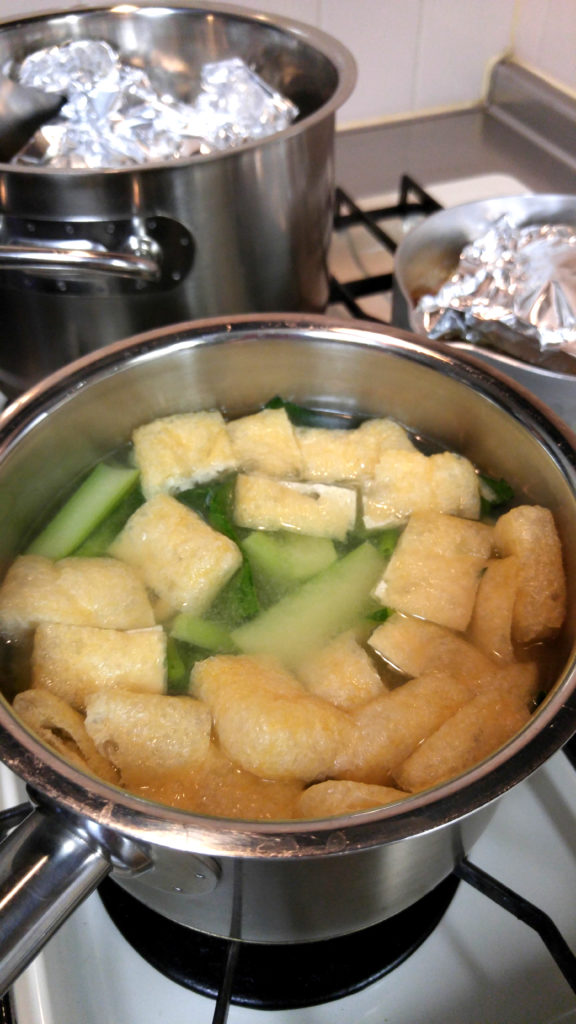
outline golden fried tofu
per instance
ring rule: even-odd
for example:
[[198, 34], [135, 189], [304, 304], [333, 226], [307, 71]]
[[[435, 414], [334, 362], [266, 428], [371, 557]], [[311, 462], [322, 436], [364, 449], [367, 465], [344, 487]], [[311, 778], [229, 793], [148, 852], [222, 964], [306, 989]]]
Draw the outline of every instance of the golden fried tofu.
[[214, 478], [236, 468], [236, 462], [224, 420], [219, 410], [177, 414], [160, 418], [136, 428], [133, 433], [133, 440], [135, 460], [141, 474], [141, 488], [145, 497], [150, 498], [161, 492], [174, 493]]
[[146, 589], [140, 577], [131, 567], [111, 558], [92, 558], [70, 557], [55, 562], [41, 555], [22, 555], [17, 558], [9, 569], [0, 589], [0, 632], [5, 636], [16, 639], [31, 631], [41, 622], [55, 622], [118, 629], [136, 629], [154, 625], [154, 615]]
[[414, 792], [434, 786], [467, 770], [493, 753], [515, 735], [529, 720], [530, 714], [525, 705], [510, 694], [490, 692], [479, 695], [459, 709], [417, 748], [394, 772], [397, 784], [406, 790]]
[[233, 452], [238, 468], [246, 472], [252, 472], [280, 478], [299, 478], [302, 467], [302, 455], [296, 439], [294, 428], [284, 408], [264, 409], [255, 414], [242, 417], [229, 422], [227, 426]]
[[241, 552], [234, 542], [211, 528], [200, 516], [173, 497], [162, 494], [151, 499], [137, 509], [110, 548], [110, 553], [138, 571], [146, 583], [159, 597], [167, 610], [185, 610], [199, 615], [209, 606], [218, 592], [238, 569], [242, 561]]
[[27, 690], [16, 695], [13, 704], [13, 709], [27, 726], [45, 743], [76, 767], [95, 775], [108, 782], [117, 782], [118, 778], [115, 769], [108, 759], [100, 754], [86, 730], [82, 715], [69, 706], [67, 702], [55, 694], [45, 690]]
[[416, 748], [428, 736], [473, 696], [471, 689], [462, 682], [446, 673], [432, 672], [409, 681], [350, 713], [355, 729], [347, 746], [342, 746], [337, 757], [333, 777], [381, 785], [394, 785], [393, 772]]
[[362, 495], [363, 519], [366, 529], [378, 529], [404, 524], [413, 512], [434, 511], [477, 521], [480, 514], [480, 495], [478, 478], [472, 463], [462, 456], [448, 451], [428, 456], [414, 449], [410, 451], [384, 451], [375, 467], [373, 478], [364, 485]]
[[406, 430], [391, 418], [368, 420], [355, 429], [345, 430], [309, 427], [302, 427], [295, 429], [303, 460], [302, 475], [304, 479], [331, 483], [366, 480], [371, 478], [382, 451], [387, 449], [412, 450], [414, 446]]
[[473, 643], [489, 655], [494, 656], [508, 662], [514, 661], [516, 657], [513, 640], [513, 620], [520, 576], [520, 560], [515, 556], [489, 560], [478, 587], [469, 633]]
[[191, 674], [192, 692], [208, 704], [212, 711], [216, 736], [224, 752], [244, 769], [266, 779], [313, 781], [328, 775], [340, 748], [348, 740], [352, 726], [345, 712], [324, 701], [307, 694], [297, 680], [272, 659], [242, 655], [221, 655], [197, 662]]
[[404, 674], [413, 677], [433, 671], [446, 672], [468, 684], [476, 695], [490, 689], [495, 689], [514, 694], [528, 706], [532, 705], [538, 690], [539, 680], [538, 665], [534, 662], [503, 662], [488, 655], [459, 633], [427, 621], [395, 613], [373, 631], [368, 641], [369, 645], [388, 663]]
[[344, 540], [348, 532], [354, 527], [356, 519], [357, 497], [356, 492], [350, 488], [311, 483], [303, 483], [274, 479], [256, 474], [239, 474], [236, 481], [234, 519], [239, 526], [251, 529], [263, 529], [268, 531], [291, 530], [312, 536]]
[[409, 794], [397, 788], [368, 784], [346, 780], [327, 780], [306, 788], [296, 800], [295, 817], [306, 819], [318, 819], [338, 815], [344, 815], [389, 804], [406, 798]]
[[514, 606], [512, 630], [514, 640], [519, 643], [530, 643], [542, 640], [554, 635], [563, 623], [566, 612], [566, 585], [561, 544], [552, 514], [548, 509], [538, 506], [520, 506], [510, 510], [499, 518], [494, 527], [494, 546], [501, 556], [516, 556], [519, 561], [519, 576], [517, 593]]
[[87, 696], [86, 729], [99, 751], [113, 763], [120, 772], [124, 785], [141, 785], [147, 780], [196, 770], [208, 758], [211, 739], [211, 714], [206, 704], [187, 696], [170, 696], [147, 693], [137, 693], [118, 689], [101, 691]]
[[457, 630], [465, 630], [470, 620], [481, 575], [490, 557], [492, 544], [492, 528], [486, 524], [436, 512], [414, 512], [401, 536], [374, 594], [381, 603], [398, 611], [426, 619]]
[[385, 692], [386, 688], [370, 656], [358, 641], [353, 631], [345, 631], [319, 650], [312, 653], [299, 663], [297, 674], [307, 691], [345, 710], [361, 705]]
[[54, 623], [41, 623], [35, 631], [32, 652], [32, 686], [47, 689], [61, 697], [78, 710], [84, 710], [87, 695], [103, 689], [118, 688], [140, 692], [163, 693], [166, 680], [166, 635], [160, 626], [141, 630], [127, 631]]

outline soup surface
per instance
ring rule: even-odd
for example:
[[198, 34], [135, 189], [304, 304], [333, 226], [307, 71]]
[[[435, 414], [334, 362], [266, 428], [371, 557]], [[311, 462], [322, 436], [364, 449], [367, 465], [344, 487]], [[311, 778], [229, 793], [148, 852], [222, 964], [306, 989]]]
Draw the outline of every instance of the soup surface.
[[466, 771], [505, 743], [525, 725], [554, 678], [554, 642], [565, 617], [565, 582], [561, 547], [553, 517], [545, 507], [515, 504], [506, 483], [489, 479], [459, 453], [426, 449], [405, 427], [386, 417], [346, 428], [277, 399], [259, 412], [226, 422], [217, 409], [173, 415], [137, 427], [128, 451], [95, 467], [11, 566], [0, 589], [0, 622], [14, 710], [41, 739], [83, 769], [149, 799], [209, 815], [253, 819], [309, 819], [353, 812], [401, 800]]

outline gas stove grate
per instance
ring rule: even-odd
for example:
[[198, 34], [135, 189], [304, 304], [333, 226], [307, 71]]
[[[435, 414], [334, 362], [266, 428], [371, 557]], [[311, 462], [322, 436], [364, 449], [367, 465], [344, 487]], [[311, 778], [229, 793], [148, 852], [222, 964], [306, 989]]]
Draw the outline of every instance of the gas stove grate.
[[[441, 209], [441, 205], [409, 175], [401, 175], [397, 202], [386, 206], [379, 206], [368, 209], [361, 208], [341, 187], [336, 188], [334, 226], [335, 233], [344, 232], [355, 226], [362, 226], [392, 257], [397, 250], [397, 242], [383, 225], [394, 219], [404, 220], [420, 215], [428, 215]], [[393, 272], [364, 276], [343, 282], [331, 274], [330, 287], [330, 304], [343, 304], [352, 316], [358, 319], [375, 320], [374, 316], [365, 311], [357, 300], [393, 290]]]

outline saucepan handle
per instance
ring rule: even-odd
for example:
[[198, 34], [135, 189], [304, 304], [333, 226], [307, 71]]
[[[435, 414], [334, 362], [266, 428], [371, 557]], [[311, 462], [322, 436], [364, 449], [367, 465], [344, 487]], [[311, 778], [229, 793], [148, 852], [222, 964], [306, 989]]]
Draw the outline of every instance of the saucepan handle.
[[157, 259], [149, 255], [120, 252], [103, 252], [95, 250], [65, 249], [58, 247], [51, 248], [46, 246], [27, 247], [22, 245], [0, 245], [0, 270], [11, 269], [45, 271], [65, 273], [81, 271], [100, 274], [121, 276], [149, 281], [157, 281], [161, 273]]
[[96, 843], [66, 816], [39, 806], [31, 811], [0, 845], [0, 994], [4, 994], [18, 976], [33, 959], [52, 935], [83, 899], [87, 897], [109, 873], [112, 867], [111, 858]]

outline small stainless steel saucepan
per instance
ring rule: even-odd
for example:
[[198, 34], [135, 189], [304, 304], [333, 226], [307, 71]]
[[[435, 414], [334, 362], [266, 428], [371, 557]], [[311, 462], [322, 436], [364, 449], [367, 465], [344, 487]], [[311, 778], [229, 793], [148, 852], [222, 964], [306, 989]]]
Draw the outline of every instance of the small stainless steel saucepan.
[[173, 920], [216, 935], [259, 942], [307, 941], [342, 935], [386, 919], [417, 901], [449, 874], [489, 823], [495, 800], [546, 761], [576, 730], [574, 581], [576, 577], [576, 439], [546, 408], [475, 360], [388, 328], [324, 318], [276, 315], [189, 323], [151, 332], [111, 346], [66, 368], [33, 389], [0, 416], [0, 559], [5, 569], [42, 513], [80, 471], [130, 438], [134, 425], [172, 412], [217, 407], [232, 416], [254, 410], [276, 393], [319, 409], [365, 416], [391, 415], [426, 437], [468, 455], [484, 471], [510, 480], [520, 500], [547, 505], [554, 513], [563, 539], [571, 603], [565, 633], [558, 642], [560, 668], [555, 686], [525, 729], [494, 755], [460, 777], [396, 805], [326, 820], [274, 822], [227, 820], [179, 811], [143, 800], [86, 775], [58, 757], [22, 726], [5, 701], [0, 701], [0, 748], [2, 760], [27, 783], [37, 808], [3, 845], [0, 854], [0, 989], [5, 989], [74, 907], [109, 873], [139, 900]]

